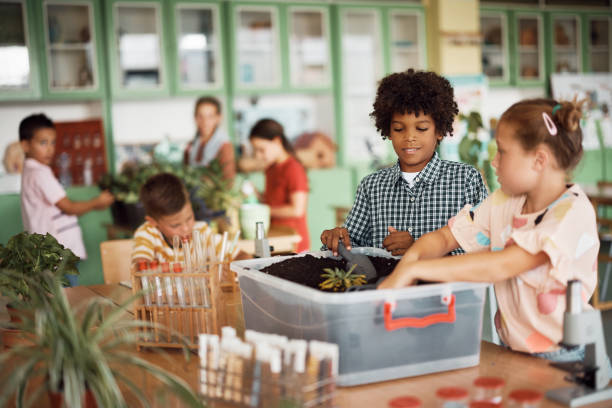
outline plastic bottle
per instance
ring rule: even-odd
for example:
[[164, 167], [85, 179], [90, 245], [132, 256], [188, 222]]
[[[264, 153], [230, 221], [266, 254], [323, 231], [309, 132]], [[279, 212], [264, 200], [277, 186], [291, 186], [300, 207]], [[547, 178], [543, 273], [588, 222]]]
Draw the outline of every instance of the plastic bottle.
[[436, 390], [437, 404], [437, 408], [468, 408], [468, 392], [465, 388], [457, 387], [443, 387]]
[[518, 389], [512, 391], [508, 396], [508, 408], [535, 408], [539, 407], [541, 402], [543, 398], [543, 393], [535, 390], [529, 389]]
[[92, 172], [93, 163], [92, 159], [89, 157], [87, 157], [84, 162], [83, 173], [83, 177], [84, 185], [89, 186], [93, 184], [93, 170]]
[[473, 401], [481, 401], [493, 403], [498, 405], [501, 405], [503, 397], [503, 389], [505, 385], [505, 380], [498, 377], [478, 377], [473, 381], [474, 389]]

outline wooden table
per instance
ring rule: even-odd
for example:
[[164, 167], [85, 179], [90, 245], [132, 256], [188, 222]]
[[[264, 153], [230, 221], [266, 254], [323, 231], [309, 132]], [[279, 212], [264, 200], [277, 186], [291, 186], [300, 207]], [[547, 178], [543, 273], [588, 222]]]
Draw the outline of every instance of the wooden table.
[[[591, 201], [596, 213], [598, 225], [605, 226], [612, 231], [612, 219], [606, 216], [604, 212], [602, 216], [602, 211], [607, 211], [605, 207], [612, 207], [612, 182], [603, 182], [596, 185], [581, 185], [581, 187]], [[612, 300], [606, 301], [600, 301], [599, 275], [596, 288], [593, 295], [593, 306], [601, 310], [605, 310], [612, 309]], [[598, 259], [599, 262], [606, 263], [612, 262], [612, 256], [600, 253]]]
[[[275, 225], [270, 227], [267, 237], [269, 243], [273, 248], [273, 253], [275, 254], [289, 252], [296, 252], [298, 243], [301, 241], [301, 237], [295, 230], [290, 227]], [[255, 254], [254, 239], [239, 239], [237, 245], [241, 250], [249, 254]]]
[[[425, 407], [436, 406], [435, 391], [442, 386], [458, 386], [470, 388], [474, 379], [480, 376], [495, 376], [505, 378], [504, 398], [513, 390], [520, 388], [536, 389], [544, 393], [548, 390], [570, 385], [564, 380], [565, 373], [550, 366], [546, 360], [538, 359], [530, 356], [512, 352], [491, 343], [482, 342], [480, 365], [475, 367], [427, 375], [352, 387], [342, 387], [338, 389], [339, 395], [338, 407], [354, 408], [387, 407], [390, 400], [400, 396], [413, 395], [421, 399]], [[147, 360], [157, 364], [185, 379], [193, 388], [199, 387], [199, 361], [195, 353], [187, 363], [180, 352], [170, 350], [165, 357], [149, 351], [141, 351], [140, 355]], [[128, 288], [115, 284], [107, 285], [84, 286], [66, 289], [71, 305], [99, 296], [109, 299], [118, 304], [128, 298], [131, 292]], [[155, 388], [151, 380], [142, 375], [134, 374], [134, 378], [145, 388], [147, 394], [151, 394]], [[539, 407], [562, 407], [557, 403], [544, 399]], [[611, 401], [589, 405], [592, 408], [612, 407]], [[181, 406], [175, 401], [173, 406]]]

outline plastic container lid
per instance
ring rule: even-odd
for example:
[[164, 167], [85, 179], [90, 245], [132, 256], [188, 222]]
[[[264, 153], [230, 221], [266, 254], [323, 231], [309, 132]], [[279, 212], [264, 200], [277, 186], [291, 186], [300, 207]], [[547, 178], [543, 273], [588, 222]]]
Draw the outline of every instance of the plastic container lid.
[[468, 396], [468, 392], [466, 389], [458, 387], [443, 387], [438, 389], [436, 393], [437, 396], [446, 400], [453, 401], [466, 399]]
[[527, 402], [531, 403], [541, 401], [543, 398], [543, 393], [535, 390], [529, 389], [518, 389], [513, 391], [509, 394], [509, 398], [517, 402]]
[[176, 273], [181, 273], [182, 271], [182, 264], [177, 262], [173, 264], [173, 272]]
[[391, 408], [418, 408], [422, 407], [422, 403], [420, 399], [412, 396], [404, 396], [398, 397], [393, 399], [389, 401], [388, 406]]
[[489, 389], [503, 388], [505, 384], [505, 380], [501, 378], [497, 377], [479, 377], [474, 380], [474, 386]]
[[469, 408], [498, 408], [502, 407], [501, 403], [497, 403], [486, 401], [474, 401], [470, 403]]

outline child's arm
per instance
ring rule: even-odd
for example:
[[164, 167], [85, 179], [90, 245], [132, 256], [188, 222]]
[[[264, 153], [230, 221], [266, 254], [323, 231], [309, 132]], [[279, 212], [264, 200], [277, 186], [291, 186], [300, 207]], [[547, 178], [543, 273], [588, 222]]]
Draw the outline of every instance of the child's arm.
[[114, 200], [114, 196], [107, 191], [103, 191], [100, 195], [90, 200], [82, 201], [72, 201], [67, 196], [58, 201], [55, 205], [63, 212], [70, 215], [75, 215], [79, 216], [93, 210], [97, 210], [107, 208]]
[[308, 193], [304, 191], [297, 191], [290, 194], [290, 204], [281, 206], [271, 207], [270, 212], [271, 217], [287, 218], [288, 217], [300, 217], [304, 215], [306, 211]]
[[456, 281], [488, 282], [493, 283], [511, 278], [545, 263], [549, 261], [548, 255], [542, 251], [533, 255], [515, 244], [500, 251], [487, 251], [450, 257], [432, 259], [420, 258], [423, 260], [400, 262], [394, 271], [379, 287], [381, 289], [398, 288], [411, 285], [418, 279], [432, 281], [450, 282]]

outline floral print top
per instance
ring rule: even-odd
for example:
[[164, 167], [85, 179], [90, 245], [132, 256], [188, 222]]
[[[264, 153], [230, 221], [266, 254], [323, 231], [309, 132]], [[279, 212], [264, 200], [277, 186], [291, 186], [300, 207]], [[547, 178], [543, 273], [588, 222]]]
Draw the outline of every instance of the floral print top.
[[588, 301], [596, 286], [599, 243], [594, 210], [586, 195], [578, 185], [568, 185], [564, 193], [545, 209], [537, 213], [521, 214], [526, 196], [508, 196], [499, 189], [477, 206], [466, 205], [448, 224], [454, 237], [466, 252], [476, 252], [485, 250], [498, 251], [515, 244], [532, 254], [542, 251], [548, 255], [549, 262], [494, 285], [498, 306], [495, 322], [496, 328], [503, 342], [515, 350], [530, 353], [555, 351], [562, 338], [563, 318], [566, 301], [565, 295], [568, 281], [574, 279], [582, 282], [583, 308], [590, 309]]

